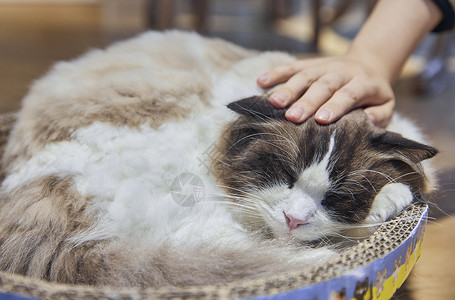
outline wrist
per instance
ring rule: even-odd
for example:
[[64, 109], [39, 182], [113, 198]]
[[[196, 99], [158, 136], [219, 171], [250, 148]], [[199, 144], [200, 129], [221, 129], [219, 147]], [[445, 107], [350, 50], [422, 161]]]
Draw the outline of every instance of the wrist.
[[394, 82], [396, 76], [396, 72], [399, 72], [399, 70], [395, 70], [390, 64], [381, 57], [381, 55], [377, 55], [374, 50], [369, 48], [365, 46], [356, 47], [355, 43], [353, 43], [344, 56], [348, 59], [357, 63], [363, 67], [368, 68], [372, 72], [386, 81], [391, 84]]
[[351, 58], [362, 63], [363, 65], [372, 67], [374, 71], [386, 79], [389, 83], [393, 83], [397, 79], [404, 64], [418, 43], [441, 19], [441, 13], [434, 3], [429, 0], [382, 0], [377, 2], [375, 8], [354, 40], [346, 55]]

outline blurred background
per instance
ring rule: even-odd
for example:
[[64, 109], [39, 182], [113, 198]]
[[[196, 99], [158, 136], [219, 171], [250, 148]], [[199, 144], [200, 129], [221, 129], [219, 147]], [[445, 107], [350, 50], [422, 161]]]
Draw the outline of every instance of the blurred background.
[[[19, 110], [21, 101], [32, 82], [46, 72], [54, 62], [75, 58], [91, 48], [105, 47], [115, 41], [127, 38], [149, 29], [162, 30], [173, 28], [197, 31], [204, 35], [220, 37], [249, 48], [264, 50], [283, 50], [301, 57], [323, 55], [339, 55], [344, 52], [376, 1], [365, 0], [160, 0], [0, 0], [0, 114]], [[440, 152], [435, 161], [441, 184], [438, 191], [430, 195], [431, 211], [422, 256], [406, 283], [395, 295], [393, 299], [455, 299], [455, 217], [451, 217], [455, 210], [455, 90], [455, 47], [452, 33], [428, 35], [417, 49], [404, 68], [403, 73], [395, 88], [397, 99], [397, 110], [417, 121]]]

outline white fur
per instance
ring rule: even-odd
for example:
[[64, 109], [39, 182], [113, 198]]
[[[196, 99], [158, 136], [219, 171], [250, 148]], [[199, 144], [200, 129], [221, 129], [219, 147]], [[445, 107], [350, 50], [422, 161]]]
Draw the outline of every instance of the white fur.
[[[75, 244], [94, 239], [117, 237], [155, 243], [166, 241], [183, 245], [207, 241], [227, 245], [246, 243], [244, 231], [231, 217], [224, 206], [219, 204], [219, 198], [223, 199], [224, 194], [221, 188], [217, 187], [211, 174], [201, 161], [208, 160], [204, 155], [218, 138], [221, 127], [235, 115], [224, 106], [232, 101], [262, 93], [253, 79], [272, 66], [272, 61], [290, 61], [291, 57], [281, 53], [263, 53], [253, 58], [241, 61], [224, 74], [213, 76], [214, 81], [210, 111], [203, 107], [194, 107], [190, 117], [179, 122], [165, 124], [155, 130], [145, 124], [138, 129], [97, 122], [77, 130], [72, 135], [72, 140], [50, 144], [42, 151], [26, 162], [15, 166], [15, 170], [3, 183], [4, 192], [9, 192], [38, 178], [51, 175], [70, 176], [74, 178], [78, 192], [83, 196], [93, 198], [92, 210], [99, 214], [99, 220], [91, 230], [70, 238]], [[181, 207], [172, 200], [170, 186], [174, 179], [183, 172], [191, 172], [202, 178], [205, 186], [205, 200], [194, 207]], [[112, 46], [110, 51], [119, 52], [119, 59], [130, 59], [138, 64], [151, 65], [148, 56], [121, 57], [128, 51], [136, 52], [139, 43], [141, 48], [150, 47], [150, 33], [139, 37], [131, 42]], [[88, 68], [93, 68], [89, 61], [102, 58], [102, 51], [94, 51], [73, 63], [60, 63], [56, 69], [79, 77], [79, 69], [72, 67], [77, 63]], [[134, 86], [140, 85], [141, 78], [161, 77], [146, 75], [141, 69], [138, 73], [122, 74], [122, 82], [137, 81]], [[74, 87], [66, 80], [57, 85], [53, 93], [70, 94]], [[47, 75], [58, 81], [58, 71]], [[192, 35], [193, 44], [197, 45], [200, 37]], [[204, 51], [196, 46], [193, 52]], [[86, 81], [87, 85], [98, 84]]]
[[412, 202], [413, 196], [410, 190], [409, 186], [402, 183], [389, 183], [382, 188], [375, 198], [369, 214], [365, 221], [366, 223], [371, 224], [380, 224], [393, 216], [396, 216], [401, 210], [407, 206]]

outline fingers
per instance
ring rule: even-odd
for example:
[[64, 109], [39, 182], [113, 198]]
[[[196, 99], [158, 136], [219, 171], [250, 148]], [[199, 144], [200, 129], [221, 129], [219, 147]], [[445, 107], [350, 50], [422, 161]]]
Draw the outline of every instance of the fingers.
[[315, 83], [323, 73], [321, 69], [315, 70], [308, 69], [299, 72], [294, 75], [281, 87], [274, 92], [270, 97], [270, 102], [277, 107], [283, 108], [294, 102], [296, 100], [305, 92], [310, 85], [314, 85]]
[[275, 68], [263, 74], [257, 78], [257, 83], [263, 88], [271, 87], [279, 83], [287, 81], [288, 79], [300, 70], [301, 62], [293, 62], [295, 63], [283, 65]]
[[327, 124], [334, 122], [353, 109], [361, 107], [368, 107], [364, 110], [374, 125], [381, 127], [385, 127], [389, 123], [395, 107], [395, 102], [393, 92], [389, 86], [385, 85], [380, 88], [376, 85], [372, 85], [361, 81], [357, 81], [353, 80], [339, 89], [328, 101], [319, 108], [315, 114], [315, 119], [318, 123]]
[[[339, 76], [332, 76], [331, 74], [327, 74], [314, 81], [302, 97], [293, 104], [286, 114], [286, 118], [292, 122], [296, 123], [300, 123], [315, 113], [327, 100], [331, 98], [336, 91], [342, 87], [345, 83], [344, 79]], [[330, 119], [330, 111], [320, 111], [320, 117]]]
[[328, 124], [333, 122], [337, 120], [342, 116], [351, 110], [358, 107], [362, 106], [362, 100], [373, 94], [372, 88], [364, 84], [355, 81], [351, 81], [345, 85], [335, 92], [327, 102], [318, 109], [315, 115], [315, 120], [319, 123], [324, 124]]
[[289, 79], [294, 75], [305, 68], [313, 65], [317, 63], [323, 59], [318, 57], [317, 59], [305, 60], [300, 60], [287, 64], [277, 67], [263, 74], [257, 78], [257, 82], [260, 87], [265, 88], [271, 87], [279, 83], [283, 83]]
[[371, 121], [377, 126], [384, 127], [389, 123], [394, 110], [395, 104], [393, 92], [389, 82], [382, 75], [350, 58], [341, 57], [336, 59], [325, 58], [304, 60], [297, 61], [274, 69], [264, 74], [257, 79], [258, 84], [264, 88], [273, 86], [279, 83], [284, 83], [272, 93], [269, 100], [275, 107], [282, 108], [290, 106], [285, 115], [288, 120], [295, 123], [302, 123], [313, 114], [317, 123], [326, 124], [334, 122], [353, 109], [363, 106]]
[[376, 106], [372, 106], [365, 108], [365, 112], [368, 116], [371, 122], [376, 126], [384, 128], [390, 123], [395, 107], [395, 100], [393, 99], [381, 105]]

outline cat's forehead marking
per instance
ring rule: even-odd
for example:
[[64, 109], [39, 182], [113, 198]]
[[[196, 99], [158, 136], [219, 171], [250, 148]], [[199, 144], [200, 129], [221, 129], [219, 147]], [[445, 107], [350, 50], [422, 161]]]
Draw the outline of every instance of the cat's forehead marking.
[[335, 143], [336, 130], [334, 130], [330, 136], [328, 149], [320, 161], [315, 161], [310, 165], [303, 168], [303, 171], [298, 178], [297, 185], [309, 191], [316, 196], [322, 197], [326, 191], [330, 188], [330, 172], [331, 170], [330, 159], [334, 151]]

